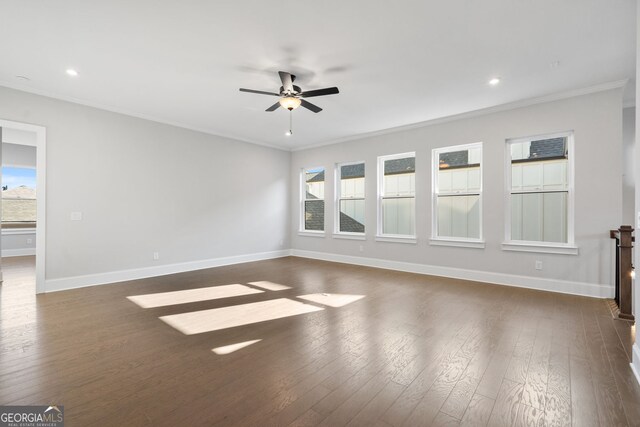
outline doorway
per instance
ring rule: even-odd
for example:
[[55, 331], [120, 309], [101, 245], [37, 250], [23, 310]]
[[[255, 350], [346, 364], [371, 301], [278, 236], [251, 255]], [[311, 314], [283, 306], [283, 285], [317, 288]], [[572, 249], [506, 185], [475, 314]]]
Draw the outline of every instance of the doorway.
[[7, 257], [35, 255], [35, 293], [46, 293], [45, 272], [45, 228], [46, 214], [45, 191], [46, 129], [40, 126], [0, 119], [0, 133], [2, 144], [2, 188], [3, 198], [2, 245], [1, 245], [3, 261], [0, 265], [1, 270], [5, 264], [16, 264]]

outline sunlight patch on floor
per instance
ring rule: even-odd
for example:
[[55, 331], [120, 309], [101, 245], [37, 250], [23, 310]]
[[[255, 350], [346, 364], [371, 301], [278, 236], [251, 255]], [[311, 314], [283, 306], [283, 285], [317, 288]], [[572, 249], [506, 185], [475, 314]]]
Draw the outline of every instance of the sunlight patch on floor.
[[243, 342], [219, 347], [212, 349], [213, 352], [219, 355], [224, 355], [229, 354], [249, 346], [253, 344], [261, 341], [261, 338], [256, 340], [252, 340]]
[[282, 318], [319, 311], [325, 309], [311, 305], [285, 298], [271, 300], [200, 311], [164, 316], [160, 317], [161, 320], [183, 333], [189, 335], [213, 331], [245, 325]]
[[202, 301], [233, 297], [252, 294], [263, 293], [263, 291], [239, 284], [234, 284], [230, 285], [226, 285], [202, 288], [190, 289], [169, 292], [132, 296], [126, 297], [131, 301], [143, 308], [151, 308]]
[[298, 296], [296, 297], [298, 298], [317, 303], [333, 307], [341, 307], [354, 302], [361, 299], [365, 297], [365, 295], [334, 294], [325, 293], [316, 293], [318, 294], [313, 294]]
[[273, 291], [277, 291], [291, 289], [291, 287], [276, 283], [268, 281], [259, 281], [255, 282], [248, 282], [248, 284], [268, 290]]

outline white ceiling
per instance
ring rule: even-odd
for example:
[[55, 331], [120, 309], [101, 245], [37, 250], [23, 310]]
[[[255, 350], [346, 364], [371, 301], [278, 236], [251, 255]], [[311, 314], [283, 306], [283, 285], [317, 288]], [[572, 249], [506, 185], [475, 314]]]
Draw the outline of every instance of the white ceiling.
[[[330, 0], [122, 1], [58, 0], [24, 1], [0, 0], [0, 85], [7, 86], [248, 141], [288, 148], [297, 148], [549, 94], [629, 78], [635, 75], [635, 0], [468, 0], [436, 1]], [[285, 137], [289, 119], [287, 111], [264, 112], [276, 99], [237, 91], [241, 87], [277, 92], [279, 86], [278, 69], [298, 74], [297, 84], [305, 90], [337, 85], [342, 93], [310, 100], [325, 110], [317, 115], [303, 109], [294, 110], [294, 137]], [[501, 84], [493, 88], [486, 83], [493, 75], [502, 77]], [[73, 79], [64, 73], [69, 66], [78, 70], [79, 76]], [[30, 77], [30, 82], [15, 78], [19, 75]]]

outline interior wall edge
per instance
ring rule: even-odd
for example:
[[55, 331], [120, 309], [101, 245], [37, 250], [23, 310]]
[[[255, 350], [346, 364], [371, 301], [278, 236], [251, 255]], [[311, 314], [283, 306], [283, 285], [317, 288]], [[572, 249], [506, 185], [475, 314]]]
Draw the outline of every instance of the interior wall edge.
[[632, 359], [632, 363], [630, 363], [631, 368], [634, 374], [636, 379], [640, 385], [640, 347], [637, 341], [637, 339], [632, 348], [633, 355]]
[[598, 284], [523, 276], [485, 271], [473, 270], [388, 260], [383, 259], [351, 256], [331, 253], [292, 249], [290, 255], [299, 257], [371, 267], [406, 272], [466, 280], [470, 281], [509, 286], [567, 294], [600, 298], [614, 298], [614, 287], [608, 284]]

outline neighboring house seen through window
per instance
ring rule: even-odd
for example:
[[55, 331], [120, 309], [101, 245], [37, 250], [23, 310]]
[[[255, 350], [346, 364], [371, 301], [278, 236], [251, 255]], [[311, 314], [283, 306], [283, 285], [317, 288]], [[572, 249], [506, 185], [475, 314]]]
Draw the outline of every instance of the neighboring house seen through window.
[[337, 170], [338, 184], [336, 188], [337, 210], [337, 216], [336, 221], [338, 233], [365, 233], [365, 163], [358, 163], [342, 164], [337, 166]]
[[303, 188], [302, 200], [303, 208], [303, 215], [301, 227], [302, 231], [324, 231], [324, 195], [325, 173], [324, 168], [312, 168], [302, 170]]
[[433, 150], [433, 163], [434, 167], [433, 182], [433, 216], [434, 220], [433, 229], [433, 237], [443, 239], [479, 241], [482, 237], [481, 214], [482, 181], [482, 143], [471, 144], [437, 149]]
[[378, 234], [382, 236], [399, 237], [415, 237], [415, 153], [405, 153], [397, 155], [379, 157], [379, 185], [378, 189], [379, 197], [379, 221]]
[[570, 163], [572, 134], [559, 134], [541, 138], [508, 140], [509, 167], [510, 175], [508, 194], [508, 202], [510, 225], [507, 230], [507, 241], [542, 242], [554, 244], [573, 244], [569, 213], [572, 205], [572, 176]]
[[36, 221], [36, 170], [31, 168], [24, 168], [3, 166], [2, 169], [2, 224], [34, 225]]

